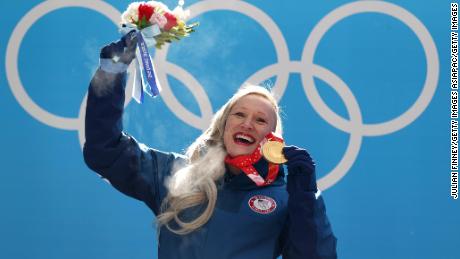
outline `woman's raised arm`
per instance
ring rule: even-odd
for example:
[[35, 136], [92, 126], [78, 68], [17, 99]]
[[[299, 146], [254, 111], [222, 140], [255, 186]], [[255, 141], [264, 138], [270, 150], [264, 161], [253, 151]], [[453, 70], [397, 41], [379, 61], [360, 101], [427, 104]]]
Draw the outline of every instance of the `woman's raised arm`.
[[143, 144], [138, 142], [131, 136], [123, 132], [122, 116], [124, 105], [126, 79], [127, 75], [126, 70], [129, 64], [133, 60], [136, 47], [136, 38], [134, 32], [128, 34], [118, 41], [105, 46], [101, 51], [101, 65], [96, 72], [90, 83], [86, 108], [85, 129], [86, 140], [83, 151], [85, 162], [89, 167], [111, 183], [117, 189], [127, 195], [143, 201], [157, 214], [162, 201], [166, 194], [164, 183], [164, 178], [169, 175], [174, 162], [184, 160], [176, 154], [158, 151], [147, 147]]

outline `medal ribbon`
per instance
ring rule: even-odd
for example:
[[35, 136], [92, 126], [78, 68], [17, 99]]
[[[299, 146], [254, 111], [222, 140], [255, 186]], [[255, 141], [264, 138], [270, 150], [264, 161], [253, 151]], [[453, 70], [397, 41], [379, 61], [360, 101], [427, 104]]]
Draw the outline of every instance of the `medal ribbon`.
[[[278, 174], [279, 170], [279, 165], [268, 162], [268, 173], [265, 179], [259, 174], [253, 165], [257, 162], [262, 158], [261, 147], [260, 144], [252, 154], [233, 157], [226, 155], [225, 162], [230, 165], [232, 165], [240, 169], [259, 187], [268, 185], [272, 183], [276, 178]], [[284, 142], [283, 139], [277, 136], [270, 132], [265, 138], [265, 139], [262, 143], [269, 140], [273, 141]]]

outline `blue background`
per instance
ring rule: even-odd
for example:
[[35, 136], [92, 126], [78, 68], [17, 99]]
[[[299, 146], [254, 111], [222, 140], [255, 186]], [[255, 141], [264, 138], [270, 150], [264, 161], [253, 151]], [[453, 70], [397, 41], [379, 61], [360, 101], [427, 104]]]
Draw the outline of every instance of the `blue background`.
[[[50, 126], [30, 115], [14, 97], [5, 71], [7, 46], [15, 27], [27, 12], [43, 1], [0, 1], [1, 19], [0, 63], [0, 130], [2, 137], [0, 180], [0, 258], [156, 258], [156, 235], [153, 225], [154, 215], [141, 203], [119, 193], [89, 170], [84, 164], [77, 130], [66, 130]], [[450, 198], [450, 105], [450, 1], [390, 1], [416, 16], [428, 30], [436, 46], [440, 72], [436, 92], [423, 113], [407, 126], [385, 135], [363, 137], [358, 156], [345, 176], [323, 192], [334, 231], [339, 240], [338, 251], [340, 258], [458, 258], [460, 201]], [[321, 40], [314, 57], [314, 63], [329, 69], [346, 83], [358, 102], [364, 123], [382, 123], [394, 118], [405, 112], [419, 96], [426, 76], [426, 59], [421, 43], [409, 27], [393, 17], [376, 13], [363, 13], [348, 17], [334, 25]], [[21, 42], [18, 60], [18, 68], [22, 84], [33, 101], [47, 111], [62, 117], [77, 118], [90, 78], [97, 67], [99, 48], [119, 37], [117, 26], [106, 17], [96, 11], [78, 7], [58, 9], [43, 16], [30, 27]], [[209, 11], [192, 19], [201, 23], [195, 34], [170, 48], [166, 59], [189, 72], [204, 88], [215, 112], [254, 72], [277, 62], [274, 44], [264, 28], [248, 16], [228, 10]], [[285, 137], [288, 143], [307, 148], [317, 162], [318, 179], [323, 177], [339, 163], [347, 147], [350, 134], [331, 126], [315, 111], [305, 95], [300, 74], [294, 72], [289, 75], [287, 88], [280, 101], [284, 111]], [[140, 105], [130, 102], [124, 118], [126, 130], [143, 142], [158, 149], [181, 152], [200, 134], [200, 130], [183, 121], [158, 97]], [[306, 40], [317, 23], [330, 12], [351, 1], [258, 1], [246, 1], [267, 14], [280, 29], [288, 47], [291, 61], [300, 61]], [[323, 99], [333, 111], [348, 119], [349, 115], [343, 101], [336, 92], [317, 77], [315, 83]], [[183, 82], [169, 74], [168, 79], [175, 95], [186, 108], [200, 117], [198, 103]], [[122, 12], [129, 1], [105, 1]], [[276, 84], [276, 74], [264, 84]], [[176, 5], [176, 1], [164, 1], [171, 8]], [[192, 6], [197, 1], [186, 1], [186, 6]]]

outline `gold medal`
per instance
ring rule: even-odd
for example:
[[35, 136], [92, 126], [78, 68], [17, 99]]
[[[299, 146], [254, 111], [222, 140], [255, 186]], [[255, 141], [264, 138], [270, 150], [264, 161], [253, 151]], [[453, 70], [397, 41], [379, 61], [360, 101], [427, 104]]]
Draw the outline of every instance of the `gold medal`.
[[287, 162], [287, 160], [284, 156], [282, 150], [284, 146], [284, 143], [276, 141], [267, 141], [262, 147], [262, 154], [265, 158], [267, 160], [275, 164], [281, 164]]

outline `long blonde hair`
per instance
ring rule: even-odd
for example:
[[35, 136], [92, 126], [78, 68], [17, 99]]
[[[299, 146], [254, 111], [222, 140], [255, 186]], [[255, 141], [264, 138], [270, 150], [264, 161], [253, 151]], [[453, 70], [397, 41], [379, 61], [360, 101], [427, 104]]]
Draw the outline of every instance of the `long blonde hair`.
[[[271, 92], [263, 87], [255, 85], [246, 85], [238, 90], [215, 114], [208, 129], [197, 138], [188, 148], [185, 155], [188, 159], [188, 164], [173, 174], [169, 180], [167, 185], [168, 189], [168, 195], [164, 200], [162, 206], [162, 212], [157, 216], [158, 228], [164, 225], [171, 231], [177, 234], [185, 235], [204, 225], [210, 218], [214, 210], [217, 198], [217, 189], [216, 182], [220, 180], [224, 175], [225, 171], [225, 165], [224, 160], [227, 154], [223, 140], [225, 125], [228, 116], [235, 103], [243, 97], [252, 94], [262, 96], [271, 102], [276, 114], [276, 127], [275, 132], [282, 135], [282, 122], [280, 116], [280, 110], [276, 100]], [[179, 216], [181, 212], [188, 208], [194, 207], [206, 203], [206, 207], [202, 213], [194, 219], [190, 221], [183, 221]], [[175, 221], [180, 228], [174, 230], [169, 224], [171, 220]]]

